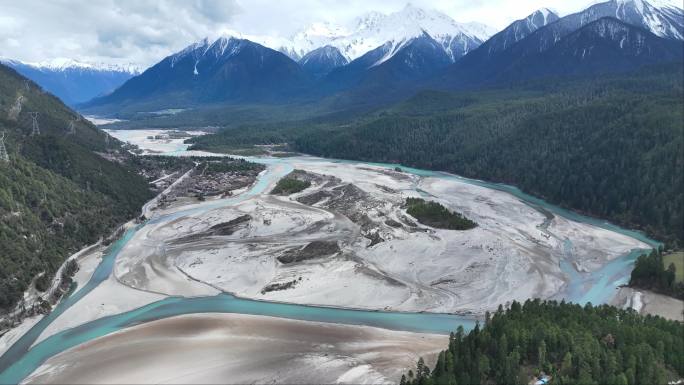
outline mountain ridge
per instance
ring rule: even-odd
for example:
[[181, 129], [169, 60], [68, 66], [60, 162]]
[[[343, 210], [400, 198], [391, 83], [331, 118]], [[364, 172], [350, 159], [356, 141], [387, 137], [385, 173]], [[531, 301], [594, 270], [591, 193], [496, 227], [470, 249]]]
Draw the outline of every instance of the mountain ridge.
[[233, 101], [242, 102], [256, 100], [264, 102], [280, 100], [285, 97], [294, 95], [312, 81], [311, 77], [295, 62], [282, 53], [245, 39], [230, 37], [221, 37], [210, 43], [207, 38], [192, 44], [175, 54], [168, 56], [136, 77], [132, 78], [111, 94], [102, 98], [95, 99], [83, 105], [85, 109], [115, 103], [140, 102], [164, 95], [166, 99], [154, 107], [159, 109], [173, 107], [179, 105]]
[[139, 69], [134, 66], [124, 66], [86, 63], [68, 59], [59, 59], [36, 63], [28, 63], [11, 59], [0, 59], [0, 62], [14, 69], [23, 75], [39, 84], [45, 89], [59, 97], [67, 104], [72, 106], [85, 102], [113, 91], [129, 79], [139, 74]]
[[495, 32], [492, 28], [480, 23], [458, 23], [442, 12], [422, 9], [409, 3], [401, 10], [387, 14], [376, 12], [371, 12], [356, 18], [350, 26], [341, 26], [330, 23], [315, 23], [282, 42], [278, 49], [288, 53], [296, 60], [315, 49], [327, 45], [337, 47], [343, 55], [351, 61], [388, 42], [398, 42], [420, 36], [425, 31], [438, 41], [446, 48], [457, 38], [460, 45], [469, 48], [480, 44]]

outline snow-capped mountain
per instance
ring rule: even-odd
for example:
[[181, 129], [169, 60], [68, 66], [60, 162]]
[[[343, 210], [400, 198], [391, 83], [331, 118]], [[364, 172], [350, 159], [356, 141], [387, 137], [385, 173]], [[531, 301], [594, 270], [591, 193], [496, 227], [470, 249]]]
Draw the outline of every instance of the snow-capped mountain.
[[490, 56], [497, 52], [501, 52], [526, 37], [540, 28], [559, 20], [559, 16], [554, 12], [546, 8], [543, 8], [534, 12], [523, 19], [517, 20], [500, 32], [494, 35], [477, 50], [484, 56]]
[[4, 64], [14, 69], [21, 74], [32, 80], [49, 92], [53, 94], [69, 105], [74, 105], [85, 102], [95, 97], [101, 96], [111, 92], [132, 77], [140, 73], [139, 68], [134, 65], [114, 65], [86, 63], [70, 59], [59, 58], [53, 60], [35, 63], [27, 63], [15, 60], [5, 59], [0, 60]]
[[680, 8], [659, 2], [655, 5], [648, 1], [642, 0], [611, 0], [609, 1], [595, 4], [579, 12], [566, 16], [535, 34], [537, 41], [529, 45], [531, 49], [543, 51], [552, 47], [563, 37], [577, 30], [583, 26], [605, 17], [612, 17], [631, 25], [639, 27], [651, 32], [655, 35], [664, 38], [684, 40], [684, 11]]
[[611, 17], [633, 26], [646, 30], [661, 38], [681, 40], [684, 35], [684, 12], [680, 9], [670, 6], [657, 7], [643, 0], [611, 0], [606, 2], [595, 4], [582, 11], [562, 17], [557, 21], [535, 31], [515, 45], [520, 56], [530, 55], [550, 49], [556, 45], [560, 40], [586, 25], [606, 17]]
[[587, 24], [562, 38], [550, 49], [530, 55], [531, 51], [522, 47], [513, 47], [510, 56], [519, 60], [510, 60], [498, 69], [496, 77], [500, 79], [527, 79], [548, 76], [572, 76], [629, 71], [648, 65], [680, 61], [684, 54], [684, 46], [678, 40], [662, 38], [648, 31], [612, 17], [606, 17]]
[[318, 48], [306, 54], [298, 63], [310, 74], [316, 78], [320, 78], [326, 75], [336, 68], [346, 65], [348, 61], [340, 52], [336, 47], [328, 46], [323, 46], [325, 47]]
[[558, 21], [558, 15], [549, 9], [544, 8], [534, 12], [526, 17], [515, 21], [501, 31], [497, 33], [453, 65], [446, 69], [443, 79], [437, 81], [438, 84], [443, 81], [450, 84], [460, 84], [471, 81], [479, 80], [482, 74], [495, 75], [495, 73], [487, 70], [493, 68], [497, 68], [498, 63], [502, 61], [501, 57], [512, 47], [527, 38], [538, 30]]
[[322, 80], [317, 89], [326, 93], [349, 91], [349, 99], [362, 99], [371, 95], [377, 100], [401, 97], [401, 93], [391, 91], [400, 90], [404, 85], [427, 77], [451, 64], [452, 60], [445, 50], [441, 43], [434, 39], [424, 31], [422, 35], [404, 41], [399, 45], [388, 42], [354, 60], [347, 65], [334, 70]]
[[684, 40], [684, 14], [681, 1], [655, 0], [613, 0], [605, 2], [598, 3], [575, 15], [572, 19], [575, 23], [586, 24], [586, 20], [594, 19], [597, 17], [614, 17], [627, 23], [641, 27], [651, 32], [660, 37]]
[[356, 59], [370, 51], [389, 42], [394, 47], [390, 52], [398, 52], [400, 47], [413, 38], [421, 36], [424, 32], [440, 43], [451, 59], [455, 60], [479, 45], [494, 33], [493, 29], [481, 23], [458, 23], [448, 16], [438, 11], [422, 9], [409, 4], [401, 10], [390, 14], [371, 12], [358, 18], [348, 26], [335, 25], [331, 23], [316, 23], [293, 36], [279, 49], [294, 58], [298, 58], [315, 49], [327, 45], [338, 48], [342, 54], [350, 60]]
[[212, 42], [207, 39], [197, 42], [174, 54], [167, 57], [138, 76], [132, 78], [111, 94], [105, 97], [96, 99], [89, 103], [86, 108], [114, 104], [134, 104], [142, 102], [160, 109], [173, 106], [230, 101], [273, 100], [291, 95], [310, 83], [310, 77], [298, 64], [282, 53], [245, 39], [230, 37], [222, 37]]
[[104, 71], [119, 72], [128, 73], [132, 75], [140, 74], [142, 71], [139, 66], [131, 63], [123, 64], [90, 63], [67, 58], [55, 58], [55, 59], [31, 63], [23, 63], [40, 69], [57, 71], [74, 70], [79, 69], [83, 70]]
[[[612, 0], [595, 4], [580, 12], [569, 15], [539, 27], [532, 31], [523, 27], [532, 25], [533, 18], [542, 19], [538, 14], [516, 22], [450, 67], [433, 82], [433, 86], [446, 85], [453, 88], [475, 87], [498, 82], [512, 82], [547, 76], [574, 76], [618, 72], [632, 70], [644, 65], [680, 61], [684, 55], [682, 42], [679, 34], [684, 16], [670, 17], [682, 13], [681, 9], [668, 5], [655, 6], [643, 0]], [[515, 31], [522, 31], [525, 36], [519, 39]]]

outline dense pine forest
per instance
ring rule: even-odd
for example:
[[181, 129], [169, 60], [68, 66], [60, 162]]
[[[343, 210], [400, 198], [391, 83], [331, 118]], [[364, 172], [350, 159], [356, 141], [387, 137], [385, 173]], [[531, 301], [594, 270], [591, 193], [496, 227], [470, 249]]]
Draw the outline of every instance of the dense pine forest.
[[401, 383], [416, 385], [443, 384], [528, 384], [534, 378], [549, 376], [553, 384], [593, 384], [640, 385], [665, 384], [684, 375], [684, 329], [680, 323], [653, 316], [642, 316], [631, 310], [622, 310], [606, 305], [594, 307], [589, 304], [584, 307], [574, 304], [529, 300], [522, 304], [515, 302], [506, 310], [500, 309], [467, 334], [460, 328], [450, 336], [448, 349], [440, 353], [435, 367], [431, 369], [420, 360], [416, 368], [402, 377]]
[[626, 226], [645, 230], [652, 236], [675, 245], [684, 243], [684, 161], [683, 76], [680, 65], [642, 69], [635, 73], [587, 79], [552, 79], [491, 90], [456, 93], [425, 91], [391, 108], [345, 119], [338, 114], [297, 123], [256, 125], [227, 129], [215, 135], [194, 139], [196, 149], [210, 149], [215, 146], [237, 147], [258, 144], [289, 142], [294, 150], [327, 157], [399, 163], [411, 166], [453, 172], [464, 176], [511, 184], [550, 201], [591, 215], [602, 217]]
[[408, 214], [417, 219], [421, 223], [436, 228], [454, 230], [467, 230], [477, 227], [476, 223], [459, 213], [450, 211], [438, 202], [426, 201], [420, 198], [407, 198], [405, 204]]
[[[9, 156], [9, 162], [0, 161], [0, 267], [0, 311], [9, 309], [17, 303], [32, 280], [41, 273], [45, 273], [36, 288], [43, 289], [66, 258], [86, 245], [94, 243], [102, 236], [108, 235], [115, 227], [138, 214], [141, 205], [152, 196], [146, 181], [131, 168], [108, 160], [102, 154], [121, 151], [121, 144], [84, 120], [51, 95], [4, 66], [0, 66], [0, 130], [5, 132], [5, 142]], [[32, 135], [33, 124], [29, 112], [37, 112], [40, 134]]]
[[649, 254], [641, 255], [637, 260], [631, 275], [629, 285], [633, 287], [647, 289], [678, 298], [684, 300], [684, 281], [681, 270], [684, 265], [684, 253], [680, 252], [665, 254], [660, 250], [654, 250]]

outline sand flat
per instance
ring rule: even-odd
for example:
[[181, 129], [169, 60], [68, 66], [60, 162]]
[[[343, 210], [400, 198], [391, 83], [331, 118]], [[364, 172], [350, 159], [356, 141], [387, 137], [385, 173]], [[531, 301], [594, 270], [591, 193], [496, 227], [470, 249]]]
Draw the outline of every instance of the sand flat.
[[261, 316], [230, 314], [197, 314], [174, 317], [138, 325], [78, 346], [51, 358], [27, 379], [25, 383], [116, 384], [133, 383], [389, 383], [395, 383], [422, 356], [432, 365], [438, 352], [447, 346], [449, 336], [392, 331], [378, 328], [299, 321]]
[[630, 288], [631, 287], [621, 287], [611, 303], [612, 305], [624, 308], [631, 308], [643, 315], [648, 314], [660, 316], [667, 319], [684, 322], [684, 301], [647, 290]]

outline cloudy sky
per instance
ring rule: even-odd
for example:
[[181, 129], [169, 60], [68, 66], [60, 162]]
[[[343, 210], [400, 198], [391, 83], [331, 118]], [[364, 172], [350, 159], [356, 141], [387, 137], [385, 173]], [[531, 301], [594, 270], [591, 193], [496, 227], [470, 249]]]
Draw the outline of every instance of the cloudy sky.
[[[399, 10], [405, 6], [405, 0], [212, 0], [0, 0], [0, 57], [32, 62], [61, 58], [70, 58], [87, 62], [119, 64], [132, 63], [141, 66], [147, 66], [201, 38], [237, 31], [244, 34], [286, 37], [316, 20], [345, 23], [369, 11], [388, 13]], [[548, 7], [557, 11], [562, 15], [576, 11], [587, 5], [591, 0], [412, 0], [412, 5], [440, 10], [460, 22], [478, 21], [500, 29], [512, 21], [523, 17], [540, 7]]]

